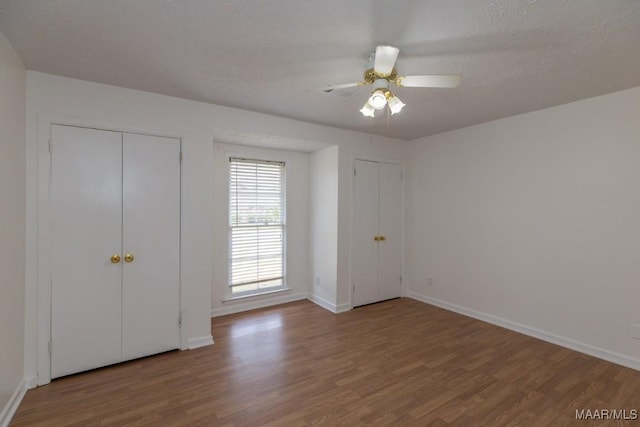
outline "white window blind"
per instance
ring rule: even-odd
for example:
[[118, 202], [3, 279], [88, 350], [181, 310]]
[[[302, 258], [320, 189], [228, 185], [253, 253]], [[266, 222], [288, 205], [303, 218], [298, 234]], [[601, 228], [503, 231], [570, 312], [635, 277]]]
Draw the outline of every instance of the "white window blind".
[[284, 288], [284, 252], [285, 214], [284, 163], [236, 158], [230, 158], [230, 257], [229, 262], [230, 286], [233, 295], [261, 293]]

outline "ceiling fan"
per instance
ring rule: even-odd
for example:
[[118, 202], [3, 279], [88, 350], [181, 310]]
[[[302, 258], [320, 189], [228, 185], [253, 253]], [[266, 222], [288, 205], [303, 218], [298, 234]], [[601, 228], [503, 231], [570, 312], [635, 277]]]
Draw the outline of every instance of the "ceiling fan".
[[396, 60], [400, 49], [390, 46], [377, 46], [376, 50], [370, 55], [369, 65], [363, 75], [363, 81], [329, 86], [318, 89], [324, 92], [329, 93], [335, 90], [358, 86], [373, 85], [374, 89], [360, 112], [365, 116], [374, 118], [376, 110], [382, 110], [387, 104], [392, 115], [400, 112], [405, 105], [402, 101], [389, 90], [390, 82], [400, 87], [454, 88], [461, 83], [461, 75], [421, 75], [399, 76], [395, 67]]

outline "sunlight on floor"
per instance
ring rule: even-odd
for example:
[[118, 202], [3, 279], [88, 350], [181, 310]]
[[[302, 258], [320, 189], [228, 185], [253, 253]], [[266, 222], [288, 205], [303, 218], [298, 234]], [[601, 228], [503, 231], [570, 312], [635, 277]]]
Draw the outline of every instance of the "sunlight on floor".
[[280, 313], [274, 313], [258, 318], [253, 318], [234, 323], [231, 327], [230, 335], [232, 338], [236, 338], [278, 328], [282, 328], [282, 317]]

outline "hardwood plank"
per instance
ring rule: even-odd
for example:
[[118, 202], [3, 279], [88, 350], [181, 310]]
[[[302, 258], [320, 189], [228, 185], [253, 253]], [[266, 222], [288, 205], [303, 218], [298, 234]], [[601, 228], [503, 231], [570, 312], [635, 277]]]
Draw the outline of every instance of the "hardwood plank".
[[60, 379], [28, 392], [10, 425], [15, 426], [245, 426], [348, 426], [369, 425], [394, 426], [455, 425], [459, 426], [638, 425], [639, 421], [575, 421], [575, 409], [638, 409], [640, 396], [640, 372], [626, 368], [409, 299], [397, 299], [336, 315], [305, 301], [211, 319], [216, 345], [184, 352], [171, 352]]

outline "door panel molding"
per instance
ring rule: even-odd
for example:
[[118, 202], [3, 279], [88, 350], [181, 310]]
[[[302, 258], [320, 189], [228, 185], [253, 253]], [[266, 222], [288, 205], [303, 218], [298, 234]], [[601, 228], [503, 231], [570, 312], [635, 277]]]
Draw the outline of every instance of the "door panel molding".
[[379, 276], [380, 298], [383, 300], [400, 297], [401, 293], [402, 259], [402, 167], [394, 164], [380, 163], [380, 189], [379, 234], [384, 237], [384, 241], [379, 245], [379, 259], [384, 261], [384, 267], [380, 269]]
[[179, 327], [180, 309], [176, 303], [179, 299], [180, 228], [176, 226], [180, 223], [180, 144], [176, 139], [125, 133], [123, 139], [123, 253], [132, 256], [130, 261], [125, 260], [122, 273], [123, 305], [122, 359], [128, 360], [180, 347]]
[[354, 218], [353, 222], [354, 250], [352, 261], [353, 281], [354, 285], [353, 294], [353, 305], [358, 306], [376, 302], [378, 297], [377, 286], [379, 279], [378, 275], [379, 227], [378, 221], [380, 200], [379, 195], [379, 164], [375, 162], [356, 160], [354, 167], [356, 172], [354, 187]]
[[59, 126], [53, 126], [52, 139], [55, 143], [51, 163], [52, 177], [51, 200], [52, 264], [51, 275], [51, 319], [51, 342], [56, 343], [50, 366], [53, 378], [118, 362], [121, 358], [121, 286], [116, 285], [121, 282], [122, 264], [114, 261], [121, 251], [122, 173], [121, 169], [122, 133]]

